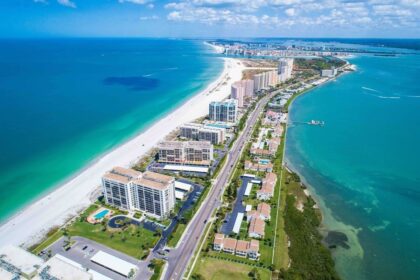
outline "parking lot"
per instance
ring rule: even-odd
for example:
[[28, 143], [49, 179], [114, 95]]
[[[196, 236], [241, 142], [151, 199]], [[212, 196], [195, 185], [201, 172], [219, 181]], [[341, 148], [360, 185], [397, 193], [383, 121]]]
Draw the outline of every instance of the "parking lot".
[[73, 261], [78, 263], [83, 267], [97, 272], [111, 279], [119, 280], [127, 278], [102, 266], [89, 261], [98, 251], [102, 251], [112, 255], [137, 266], [139, 268], [135, 279], [147, 279], [153, 274], [147, 267], [146, 262], [141, 261], [95, 242], [81, 237], [72, 237], [72, 240], [76, 242], [68, 251], [64, 250], [64, 246], [66, 242], [66, 237], [63, 237], [44, 250], [47, 252], [51, 249], [51, 255], [59, 254]]

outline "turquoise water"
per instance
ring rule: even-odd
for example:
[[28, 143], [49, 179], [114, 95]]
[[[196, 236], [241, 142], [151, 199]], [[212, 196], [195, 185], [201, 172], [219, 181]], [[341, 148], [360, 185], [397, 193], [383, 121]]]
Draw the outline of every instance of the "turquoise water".
[[419, 279], [420, 271], [420, 248], [418, 240], [420, 235], [420, 87], [418, 78], [420, 77], [420, 55], [405, 55], [393, 57], [358, 56], [350, 61], [358, 66], [358, 71], [341, 77], [296, 99], [291, 108], [290, 119], [296, 121], [307, 121], [314, 119], [325, 121], [325, 126], [292, 125], [288, 131], [286, 149], [287, 163], [302, 175], [319, 202], [324, 214], [324, 230], [336, 230], [346, 233], [350, 249], [338, 248], [333, 251], [339, 273], [346, 279]]
[[98, 213], [94, 216], [95, 220], [97, 220], [101, 219], [107, 215], [109, 211], [110, 210], [105, 209], [107, 210], [104, 210]]
[[264, 164], [265, 165], [271, 162], [269, 161], [271, 160], [264, 159], [260, 159], [259, 162], [260, 164]]
[[0, 222], [84, 167], [102, 154], [132, 137], [206, 86], [222, 72], [223, 61], [213, 57], [209, 48], [200, 41], [154, 39], [42, 39], [38, 40], [0, 40], [0, 126], [2, 131], [0, 139]]

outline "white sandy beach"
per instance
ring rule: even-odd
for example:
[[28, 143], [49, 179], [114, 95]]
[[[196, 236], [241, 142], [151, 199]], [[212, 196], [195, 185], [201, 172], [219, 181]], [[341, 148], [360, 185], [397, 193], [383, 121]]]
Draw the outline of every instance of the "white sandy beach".
[[107, 171], [115, 166], [129, 167], [154, 146], [169, 133], [184, 123], [206, 115], [208, 111], [208, 104], [212, 101], [219, 101], [229, 96], [231, 84], [241, 79], [244, 66], [235, 59], [225, 58], [225, 65], [221, 76], [204, 90], [191, 98], [181, 106], [157, 122], [139, 135], [105, 155], [84, 170], [75, 177], [62, 185], [48, 195], [33, 203], [11, 218], [0, 227], [0, 247], [6, 244], [22, 245], [27, 247], [37, 242], [54, 226], [59, 226], [85, 208], [91, 203], [89, 198], [91, 194], [100, 184], [101, 176]]

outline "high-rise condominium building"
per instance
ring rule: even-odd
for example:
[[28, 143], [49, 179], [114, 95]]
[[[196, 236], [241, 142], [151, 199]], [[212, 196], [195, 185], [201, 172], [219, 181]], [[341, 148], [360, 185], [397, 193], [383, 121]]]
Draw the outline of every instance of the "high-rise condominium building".
[[213, 145], [208, 141], [164, 141], [158, 144], [158, 148], [159, 162], [163, 163], [176, 164], [199, 165], [205, 166], [209, 166], [213, 158]]
[[147, 171], [140, 177], [132, 182], [130, 190], [134, 209], [138, 209], [158, 218], [168, 217], [175, 204], [175, 192], [174, 185], [175, 181], [173, 177], [157, 173]]
[[274, 86], [279, 83], [278, 82], [278, 77], [276, 69], [271, 71], [268, 71], [254, 75], [253, 79], [254, 81], [254, 91], [257, 92], [264, 89], [268, 89], [270, 86]]
[[187, 139], [202, 141], [208, 141], [216, 145], [223, 143], [225, 139], [226, 135], [226, 129], [224, 128], [205, 126], [201, 124], [193, 123], [188, 123], [180, 126], [180, 136]]
[[174, 178], [169, 176], [164, 175], [148, 171], [143, 174], [134, 170], [120, 167], [115, 167], [104, 175], [102, 179], [102, 186], [106, 202], [116, 207], [128, 210], [134, 210], [141, 211], [158, 219], [162, 219], [168, 216], [174, 207], [175, 203]]
[[215, 121], [225, 122], [236, 123], [237, 119], [238, 103], [238, 101], [234, 99], [230, 99], [220, 102], [216, 102], [214, 101], [209, 104], [209, 116], [210, 120]]
[[294, 62], [293, 58], [283, 58], [279, 60], [278, 69], [278, 76], [279, 82], [283, 82], [291, 78], [292, 74], [293, 66]]
[[239, 82], [235, 82], [231, 87], [231, 98], [237, 100], [238, 102], [238, 107], [242, 108], [243, 106], [244, 108], [245, 91], [245, 87]]
[[245, 98], [249, 98], [253, 96], [254, 92], [254, 80], [247, 79], [245, 80], [238, 81], [232, 84], [231, 91], [231, 98], [238, 100], [238, 107], [243, 107]]

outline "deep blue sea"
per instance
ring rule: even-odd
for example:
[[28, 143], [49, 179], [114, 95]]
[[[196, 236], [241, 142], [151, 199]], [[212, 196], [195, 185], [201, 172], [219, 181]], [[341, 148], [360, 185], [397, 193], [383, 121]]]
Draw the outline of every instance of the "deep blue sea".
[[214, 57], [212, 50], [201, 41], [158, 39], [49, 39], [23, 40], [0, 40], [0, 125], [1, 129], [0, 146], [0, 222], [81, 169], [107, 151], [117, 146], [138, 133], [205, 87], [221, 73], [223, 66], [222, 60]]
[[296, 99], [291, 108], [290, 121], [308, 121], [313, 119], [326, 121], [324, 127], [292, 124], [288, 130], [286, 149], [287, 163], [303, 177], [319, 203], [324, 214], [323, 231], [334, 230], [343, 232], [348, 236], [350, 249], [338, 248], [333, 251], [339, 273], [345, 279], [419, 279], [420, 271], [420, 164], [420, 55], [399, 55], [395, 57], [359, 56], [349, 60], [357, 66], [357, 71], [343, 76]]

